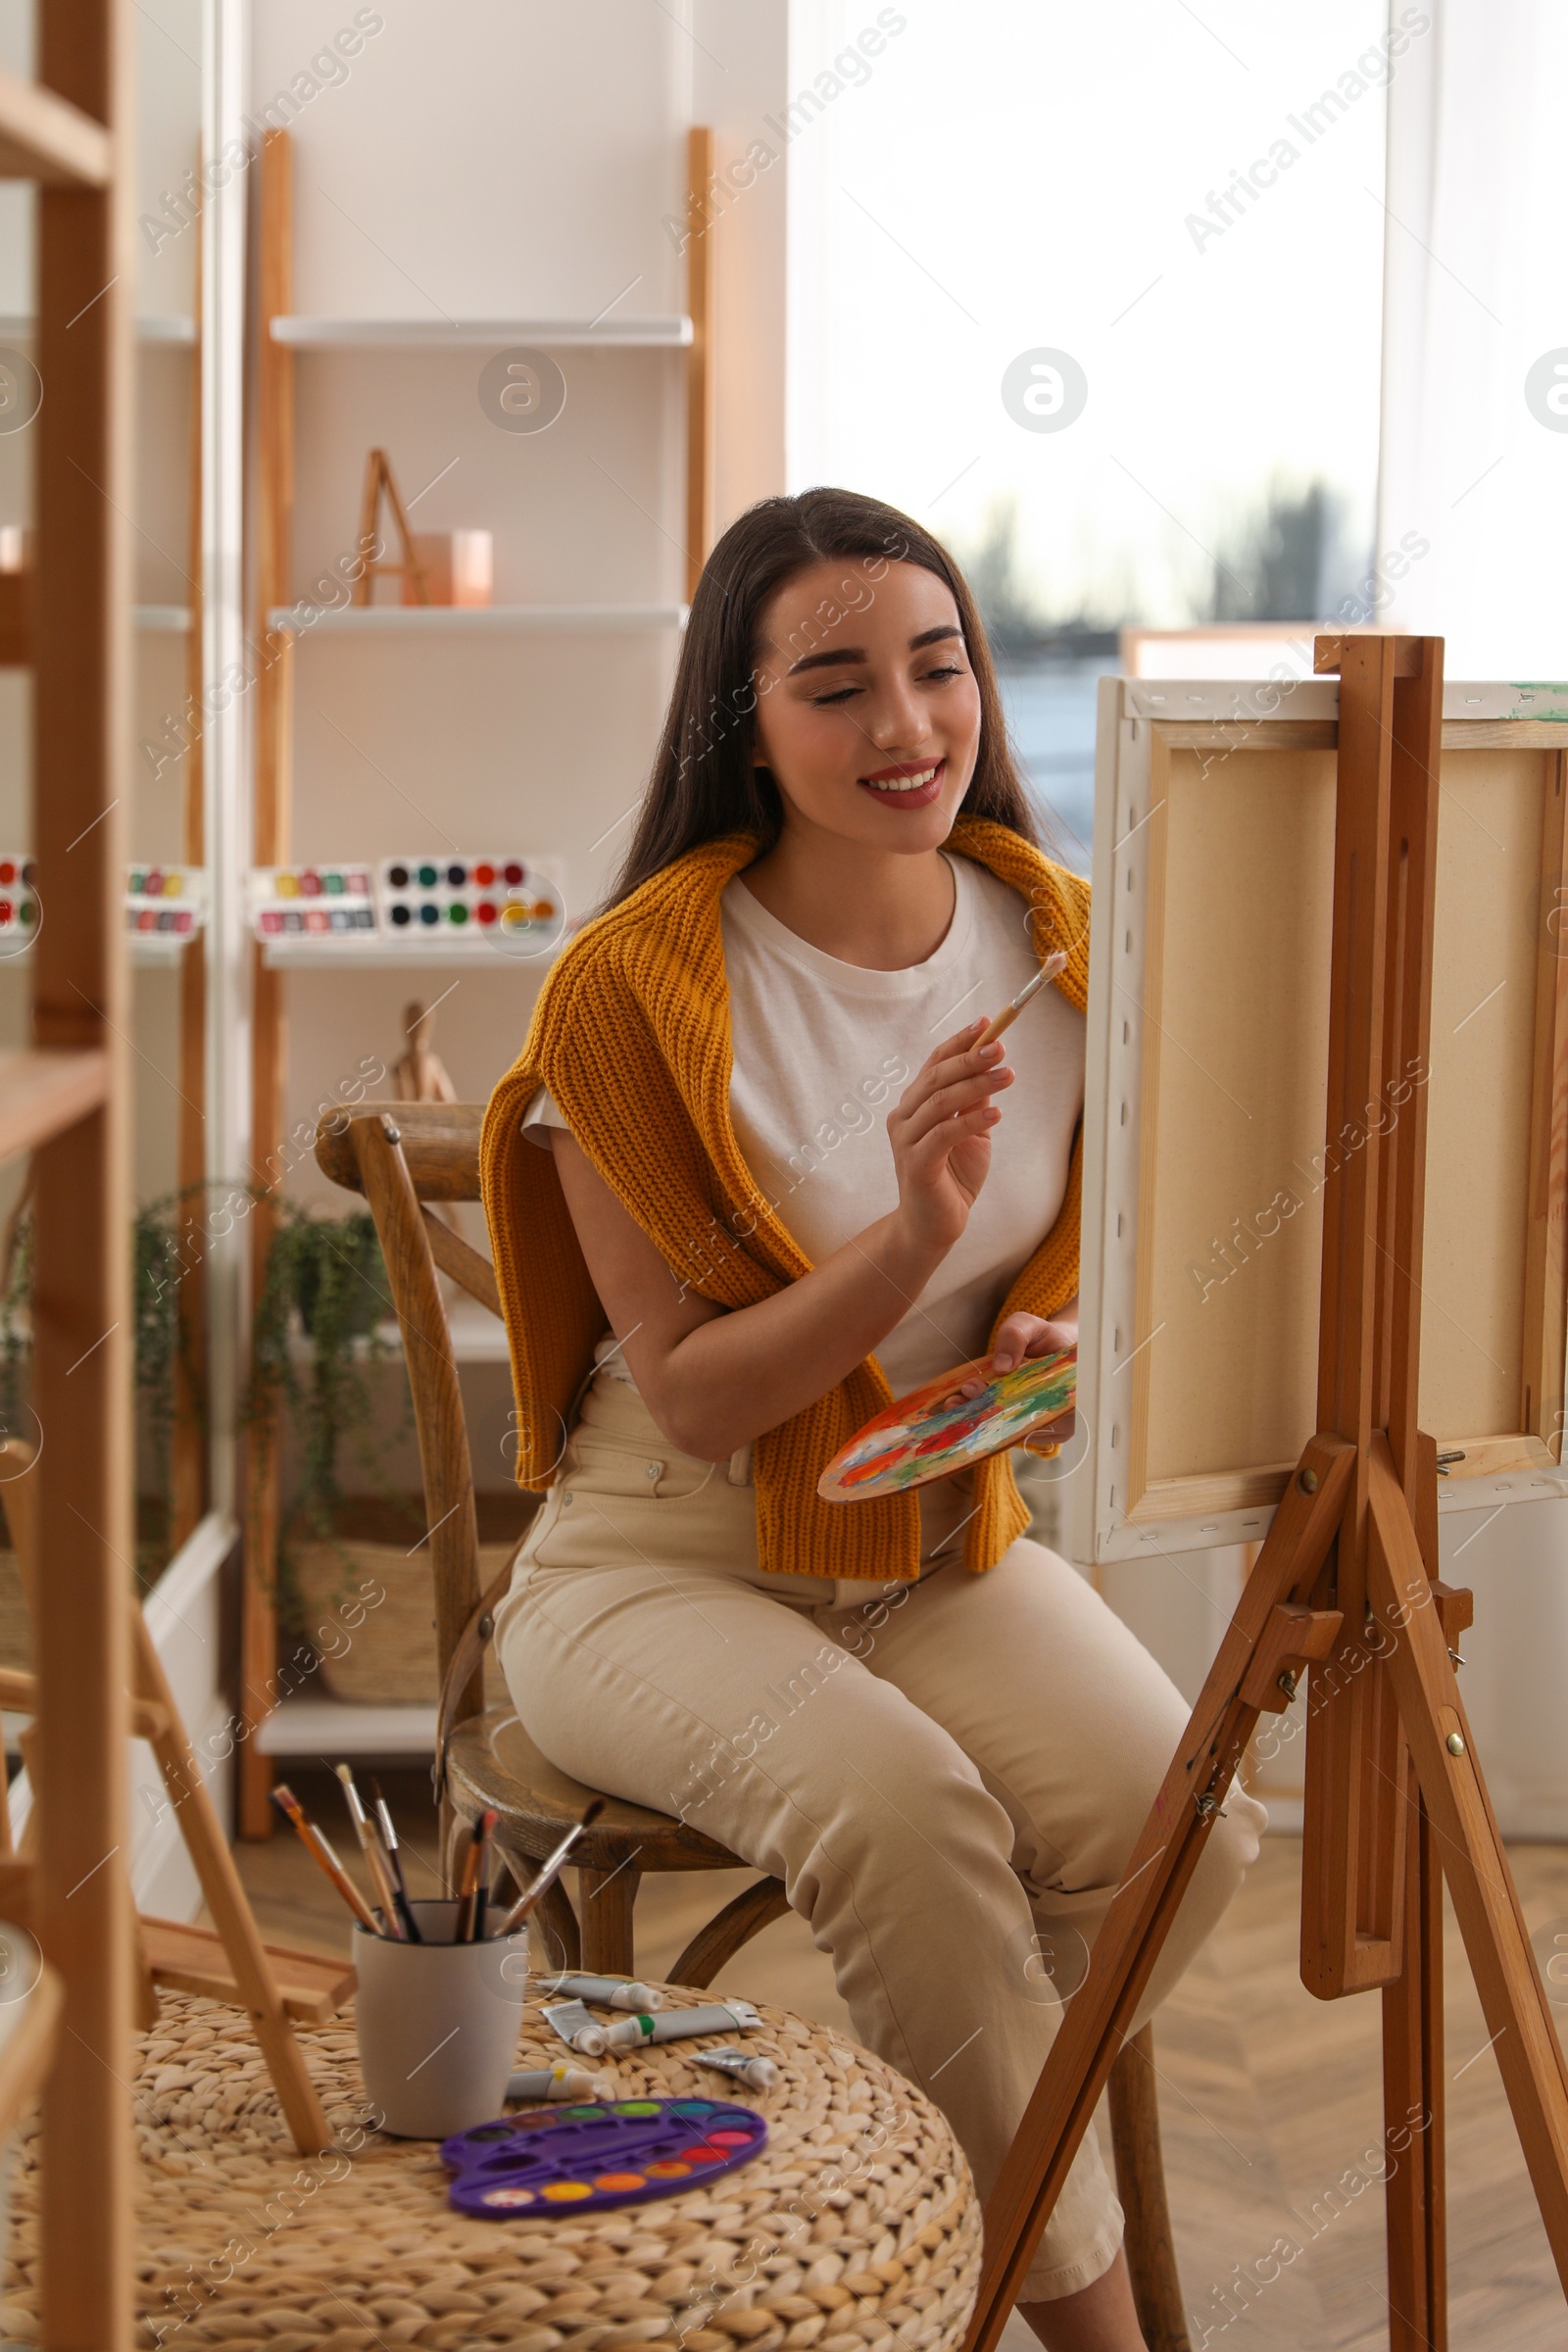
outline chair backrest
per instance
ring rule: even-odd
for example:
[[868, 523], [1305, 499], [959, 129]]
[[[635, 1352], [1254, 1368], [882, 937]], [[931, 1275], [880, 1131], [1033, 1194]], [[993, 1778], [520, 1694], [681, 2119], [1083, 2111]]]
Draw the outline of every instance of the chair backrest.
[[[473, 1476], [458, 1371], [437, 1267], [499, 1317], [500, 1303], [491, 1263], [425, 1206], [425, 1202], [478, 1200], [478, 1146], [483, 1104], [368, 1103], [325, 1115], [317, 1129], [318, 1165], [338, 1185], [363, 1195], [376, 1226], [402, 1337], [420, 1453], [434, 1592], [439, 1674], [445, 1685], [449, 1663], [481, 1596]], [[450, 1712], [456, 1721], [483, 1711], [483, 1666], [477, 1663]]]

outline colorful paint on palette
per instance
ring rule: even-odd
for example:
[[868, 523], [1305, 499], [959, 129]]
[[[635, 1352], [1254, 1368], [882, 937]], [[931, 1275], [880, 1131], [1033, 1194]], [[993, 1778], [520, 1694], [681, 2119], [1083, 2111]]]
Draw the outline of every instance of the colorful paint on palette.
[[252, 869], [251, 882], [251, 912], [254, 931], [264, 940], [291, 936], [375, 936], [378, 923], [368, 865], [327, 863]]
[[516, 855], [472, 856], [443, 853], [383, 859], [380, 868], [381, 898], [386, 926], [396, 936], [489, 935], [497, 945], [518, 936], [537, 940], [562, 926], [562, 892], [535, 864]]
[[474, 2218], [505, 2219], [525, 2213], [536, 2219], [561, 2211], [581, 2212], [648, 2201], [700, 2187], [758, 2155], [768, 2141], [765, 2118], [748, 2108], [700, 2098], [639, 2099], [531, 2110], [471, 2129], [443, 2142], [442, 2161], [455, 2176], [448, 2195], [454, 2208]]
[[[1076, 1348], [1023, 1362], [1008, 1374], [988, 1374], [976, 1363], [962, 1364], [898, 1400], [859, 1430], [820, 1475], [817, 1492], [827, 1501], [852, 1501], [901, 1492], [964, 1469], [984, 1457], [1019, 1444], [1049, 1441], [1057, 1429], [1067, 1436], [1076, 1404]], [[979, 1396], [949, 1402], [958, 1385], [971, 1377], [984, 1381]]]
[[28, 939], [36, 929], [38, 921], [38, 905], [35, 888], [35, 865], [30, 854], [13, 853], [0, 856], [0, 939]]

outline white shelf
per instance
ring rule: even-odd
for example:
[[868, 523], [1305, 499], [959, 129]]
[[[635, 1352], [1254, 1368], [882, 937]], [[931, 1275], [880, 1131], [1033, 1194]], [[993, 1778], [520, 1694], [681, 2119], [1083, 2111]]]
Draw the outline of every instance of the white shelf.
[[[505, 1325], [476, 1300], [444, 1285], [455, 1357], [460, 1364], [508, 1363], [510, 1359]], [[400, 1354], [402, 1346], [400, 1326], [394, 1317], [377, 1324], [373, 1337], [390, 1356]], [[288, 1341], [290, 1358], [303, 1366], [312, 1362], [311, 1341], [302, 1331], [294, 1331]], [[361, 1339], [353, 1343], [357, 1359], [363, 1360], [368, 1351], [368, 1341]]]
[[375, 605], [318, 609], [306, 605], [270, 610], [267, 626], [273, 630], [293, 630], [298, 636], [344, 633], [404, 633], [634, 630], [684, 627], [689, 611], [685, 604], [498, 605], [478, 607]]
[[[194, 317], [171, 316], [145, 316], [135, 318], [133, 331], [136, 341], [141, 344], [193, 347], [198, 339]], [[0, 339], [31, 340], [36, 331], [35, 316], [14, 314], [0, 317]]]
[[561, 950], [553, 947], [530, 956], [490, 948], [484, 933], [476, 929], [458, 935], [443, 931], [434, 937], [382, 934], [297, 934], [265, 940], [262, 959], [268, 969], [329, 968], [365, 970], [431, 968], [545, 971]]
[[256, 1737], [260, 1752], [279, 1757], [319, 1756], [333, 1762], [340, 1757], [370, 1754], [423, 1756], [434, 1752], [438, 1708], [433, 1704], [357, 1704], [317, 1696], [296, 1695], [282, 1701], [258, 1730]]
[[178, 964], [185, 949], [202, 934], [198, 931], [184, 934], [129, 933], [130, 960], [133, 966], [172, 968]]
[[144, 604], [133, 607], [134, 625], [142, 631], [156, 633], [189, 634], [193, 625], [192, 612], [188, 607], [165, 604]]
[[685, 348], [694, 340], [692, 319], [685, 315], [606, 317], [600, 321], [584, 318], [519, 318], [499, 320], [381, 319], [279, 315], [271, 319], [272, 340], [304, 350], [506, 348], [510, 346], [638, 348]]
[[467, 1296], [448, 1300], [448, 1316], [455, 1355], [459, 1363], [509, 1363], [510, 1357], [505, 1323]]
[[[130, 933], [128, 939], [130, 963], [136, 967], [172, 968], [177, 965], [185, 948], [202, 935], [197, 931], [183, 934]], [[0, 971], [10, 964], [30, 965], [33, 943], [29, 940], [23, 945], [0, 950]]]

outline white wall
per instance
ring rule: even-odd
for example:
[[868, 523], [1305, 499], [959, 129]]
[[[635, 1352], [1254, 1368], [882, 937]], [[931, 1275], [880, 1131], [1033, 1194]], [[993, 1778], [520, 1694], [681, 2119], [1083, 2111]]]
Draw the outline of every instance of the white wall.
[[1533, 410], [1526, 397], [1531, 368], [1554, 351], [1568, 361], [1568, 318], [1562, 302], [1562, 248], [1568, 225], [1557, 98], [1568, 71], [1568, 16], [1550, 0], [1425, 0], [1435, 24], [1391, 89], [1379, 552], [1387, 554], [1413, 532], [1429, 549], [1398, 582], [1387, 612], [1391, 626], [1446, 635], [1448, 676], [1533, 680], [1568, 677], [1568, 587], [1558, 556], [1568, 506], [1568, 414]]
[[[473, 0], [460, 12], [393, 5], [357, 14], [341, 0], [274, 0], [255, 14], [251, 105], [293, 92], [296, 194], [295, 307], [308, 315], [416, 319], [673, 315], [686, 307], [682, 239], [688, 121], [714, 121], [721, 169], [740, 156], [782, 85], [784, 0], [701, 0], [690, 14], [595, 0], [566, 12], [536, 0]], [[550, 854], [564, 859], [571, 914], [591, 908], [624, 846], [669, 688], [677, 640], [673, 629], [606, 634], [306, 638], [298, 653], [294, 848], [300, 858], [369, 857], [441, 849]], [[314, 354], [299, 359], [295, 594], [354, 546], [366, 452], [386, 447], [417, 528], [480, 525], [495, 532], [497, 602], [678, 602], [683, 594], [684, 357], [676, 351], [562, 350], [568, 399], [557, 423], [535, 436], [500, 431], [480, 409], [475, 388], [488, 349]], [[783, 168], [720, 206], [712, 233], [717, 304], [717, 489], [720, 519], [782, 483]], [[407, 998], [439, 996], [457, 974], [293, 975], [289, 1120], [307, 1115], [368, 1053], [391, 1061], [403, 1048]], [[438, 1044], [465, 1098], [483, 1098], [519, 1046], [543, 967], [501, 961], [464, 977], [438, 1013]], [[358, 23], [367, 37], [348, 66], [312, 69], [341, 26]], [[326, 1190], [307, 1166], [297, 1189]]]

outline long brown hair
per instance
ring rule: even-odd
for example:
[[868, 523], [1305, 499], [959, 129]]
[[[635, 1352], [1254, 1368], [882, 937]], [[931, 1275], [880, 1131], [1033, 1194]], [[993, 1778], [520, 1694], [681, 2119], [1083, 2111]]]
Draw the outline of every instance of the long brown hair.
[[975, 767], [961, 812], [997, 820], [1038, 845], [1039, 830], [1013, 760], [984, 629], [963, 576], [937, 540], [910, 517], [876, 500], [843, 489], [820, 487], [761, 501], [740, 516], [714, 545], [695, 592], [664, 726], [632, 841], [607, 905], [614, 905], [685, 853], [722, 835], [746, 829], [758, 835], [764, 852], [777, 840], [784, 817], [778, 789], [767, 769], [754, 765], [760, 619], [770, 600], [791, 577], [823, 560], [913, 563], [940, 578], [955, 598], [981, 702], [981, 727]]

